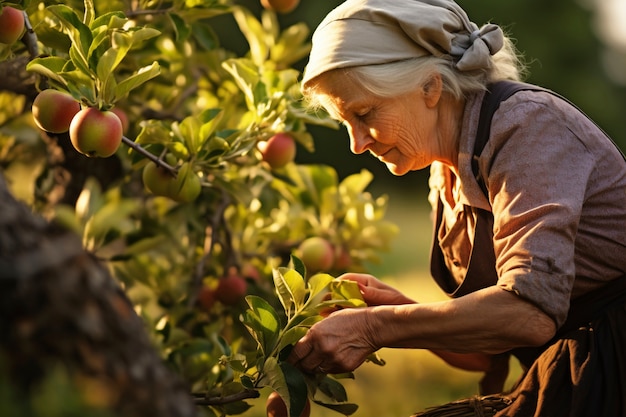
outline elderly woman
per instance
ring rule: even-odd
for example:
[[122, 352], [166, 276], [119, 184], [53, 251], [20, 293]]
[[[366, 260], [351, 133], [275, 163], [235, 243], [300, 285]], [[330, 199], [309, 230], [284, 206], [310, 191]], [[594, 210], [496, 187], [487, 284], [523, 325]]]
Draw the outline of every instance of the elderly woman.
[[[329, 13], [314, 33], [312, 50], [302, 83], [305, 96], [347, 127], [353, 153], [371, 152], [396, 176], [431, 166], [430, 197], [436, 217], [431, 268], [434, 279], [451, 298], [438, 303], [418, 303], [370, 275], [349, 273], [341, 277], [359, 283], [368, 308], [338, 310], [314, 326], [294, 347], [290, 360], [304, 371], [334, 373], [354, 370], [380, 347], [430, 349], [452, 365], [485, 373], [481, 386], [483, 394], [501, 392], [510, 353], [519, 359], [526, 371], [512, 392], [506, 393], [498, 416], [626, 416], [626, 164], [620, 151], [598, 127], [571, 104], [555, 94], [529, 86], [494, 104], [485, 99], [505, 80], [520, 80], [520, 65], [511, 42], [495, 24], [478, 27], [455, 2], [448, 0], [348, 0]], [[491, 118], [487, 115], [479, 132], [479, 121], [487, 106], [497, 109]]]

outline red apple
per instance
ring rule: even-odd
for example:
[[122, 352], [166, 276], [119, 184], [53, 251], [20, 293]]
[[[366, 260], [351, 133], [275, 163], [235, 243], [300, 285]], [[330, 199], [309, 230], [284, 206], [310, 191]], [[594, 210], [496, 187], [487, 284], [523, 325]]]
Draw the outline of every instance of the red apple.
[[292, 11], [296, 8], [299, 3], [299, 0], [260, 0], [261, 5], [266, 9], [275, 11], [281, 13], [288, 13]]
[[125, 111], [119, 107], [115, 107], [110, 110], [117, 115], [120, 120], [122, 124], [123, 135], [124, 133], [125, 135], [128, 131], [129, 125], [129, 120], [127, 115]]
[[278, 133], [270, 138], [269, 140], [263, 142], [259, 142], [258, 147], [262, 155], [264, 161], [268, 163], [272, 169], [278, 169], [283, 167], [295, 159], [296, 151], [296, 145], [294, 139], [289, 135], [285, 133]]
[[221, 278], [215, 292], [216, 298], [225, 305], [234, 305], [243, 299], [247, 292], [247, 284], [244, 278], [230, 271], [227, 275]]
[[297, 254], [306, 267], [308, 272], [315, 272], [326, 271], [332, 268], [335, 260], [334, 249], [329, 241], [322, 237], [314, 236], [306, 239], [298, 246]]
[[74, 147], [81, 153], [91, 157], [95, 156], [100, 157], [108, 157], [114, 154], [120, 146], [123, 133], [122, 123], [117, 115], [110, 111], [103, 111], [94, 107], [87, 107], [78, 112], [71, 121], [69, 132], [71, 141]]
[[348, 269], [352, 264], [352, 259], [348, 248], [344, 246], [340, 246], [336, 251], [335, 256], [334, 266], [333, 264], [333, 270], [340, 271], [344, 271]]
[[52, 133], [63, 133], [68, 131], [72, 120], [77, 113], [81, 110], [79, 102], [73, 98], [70, 94], [52, 89], [47, 89], [40, 92], [33, 101], [32, 112], [34, 120], [37, 126], [43, 130]]
[[[266, 409], [267, 417], [288, 417], [287, 407], [284, 401], [280, 395], [276, 391], [272, 391], [268, 396], [266, 403]], [[311, 412], [310, 400], [307, 397], [306, 401], [305, 406], [299, 417], [309, 417]]]
[[14, 43], [22, 37], [25, 26], [24, 16], [22, 11], [9, 6], [4, 6], [0, 11], [0, 43], [7, 44], [9, 45]]
[[241, 268], [241, 275], [245, 278], [249, 279], [256, 282], [260, 281], [261, 277], [261, 275], [259, 269], [251, 263], [250, 262], [246, 262]]
[[207, 285], [203, 285], [200, 290], [198, 297], [198, 304], [207, 312], [211, 310], [215, 303], [217, 299], [215, 290]]

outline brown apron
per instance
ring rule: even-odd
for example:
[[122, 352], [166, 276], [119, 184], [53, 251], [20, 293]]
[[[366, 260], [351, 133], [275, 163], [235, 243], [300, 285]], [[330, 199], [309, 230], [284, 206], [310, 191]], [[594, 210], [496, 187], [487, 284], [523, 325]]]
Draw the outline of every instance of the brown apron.
[[456, 298], [496, 284], [498, 278], [495, 268], [495, 256], [493, 244], [493, 215], [488, 211], [476, 208], [471, 208], [476, 215], [474, 235], [474, 241], [466, 275], [461, 284], [457, 284], [451, 275], [446, 265], [439, 243], [438, 234], [443, 218], [443, 203], [439, 200], [431, 250], [431, 260], [430, 267], [432, 276], [436, 282], [447, 295]]
[[[572, 300], [566, 321], [551, 341], [540, 347], [514, 349], [509, 353], [515, 356], [527, 370], [511, 392], [503, 395], [509, 405], [495, 413], [497, 417], [521, 416], [580, 417], [599, 416], [626, 417], [626, 332], [623, 327], [626, 320], [626, 274], [599, 289]], [[489, 211], [473, 208], [476, 218], [473, 244], [466, 275], [459, 285], [448, 271], [439, 243], [438, 234], [443, 219], [443, 204], [439, 201], [431, 251], [431, 274], [442, 290], [451, 297], [459, 297], [497, 283], [493, 242], [493, 217]], [[481, 394], [494, 393], [497, 391], [484, 392], [481, 380]], [[488, 381], [491, 386], [498, 386], [498, 382]]]

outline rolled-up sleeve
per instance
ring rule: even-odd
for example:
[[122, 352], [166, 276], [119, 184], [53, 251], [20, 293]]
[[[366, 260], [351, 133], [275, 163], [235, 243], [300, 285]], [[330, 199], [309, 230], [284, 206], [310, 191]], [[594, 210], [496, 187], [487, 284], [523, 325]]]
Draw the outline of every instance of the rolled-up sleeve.
[[558, 114], [559, 110], [546, 105], [545, 101], [526, 102], [522, 105], [510, 104], [497, 113], [500, 119], [494, 119], [490, 141], [485, 149], [490, 166], [485, 166], [490, 201], [494, 217], [494, 244], [499, 280], [497, 285], [516, 294], [538, 306], [560, 326], [566, 318], [575, 275], [575, 240], [589, 176], [594, 168], [594, 158], [585, 146], [567, 126], [567, 120]]

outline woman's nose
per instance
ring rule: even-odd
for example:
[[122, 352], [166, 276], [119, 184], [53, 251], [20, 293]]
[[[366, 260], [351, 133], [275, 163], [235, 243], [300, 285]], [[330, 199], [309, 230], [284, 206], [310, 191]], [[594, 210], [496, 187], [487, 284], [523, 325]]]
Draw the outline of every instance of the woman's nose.
[[370, 135], [365, 131], [361, 129], [355, 129], [348, 125], [348, 131], [350, 138], [350, 148], [351, 152], [355, 154], [359, 154], [363, 153], [369, 149], [370, 145], [374, 142]]

